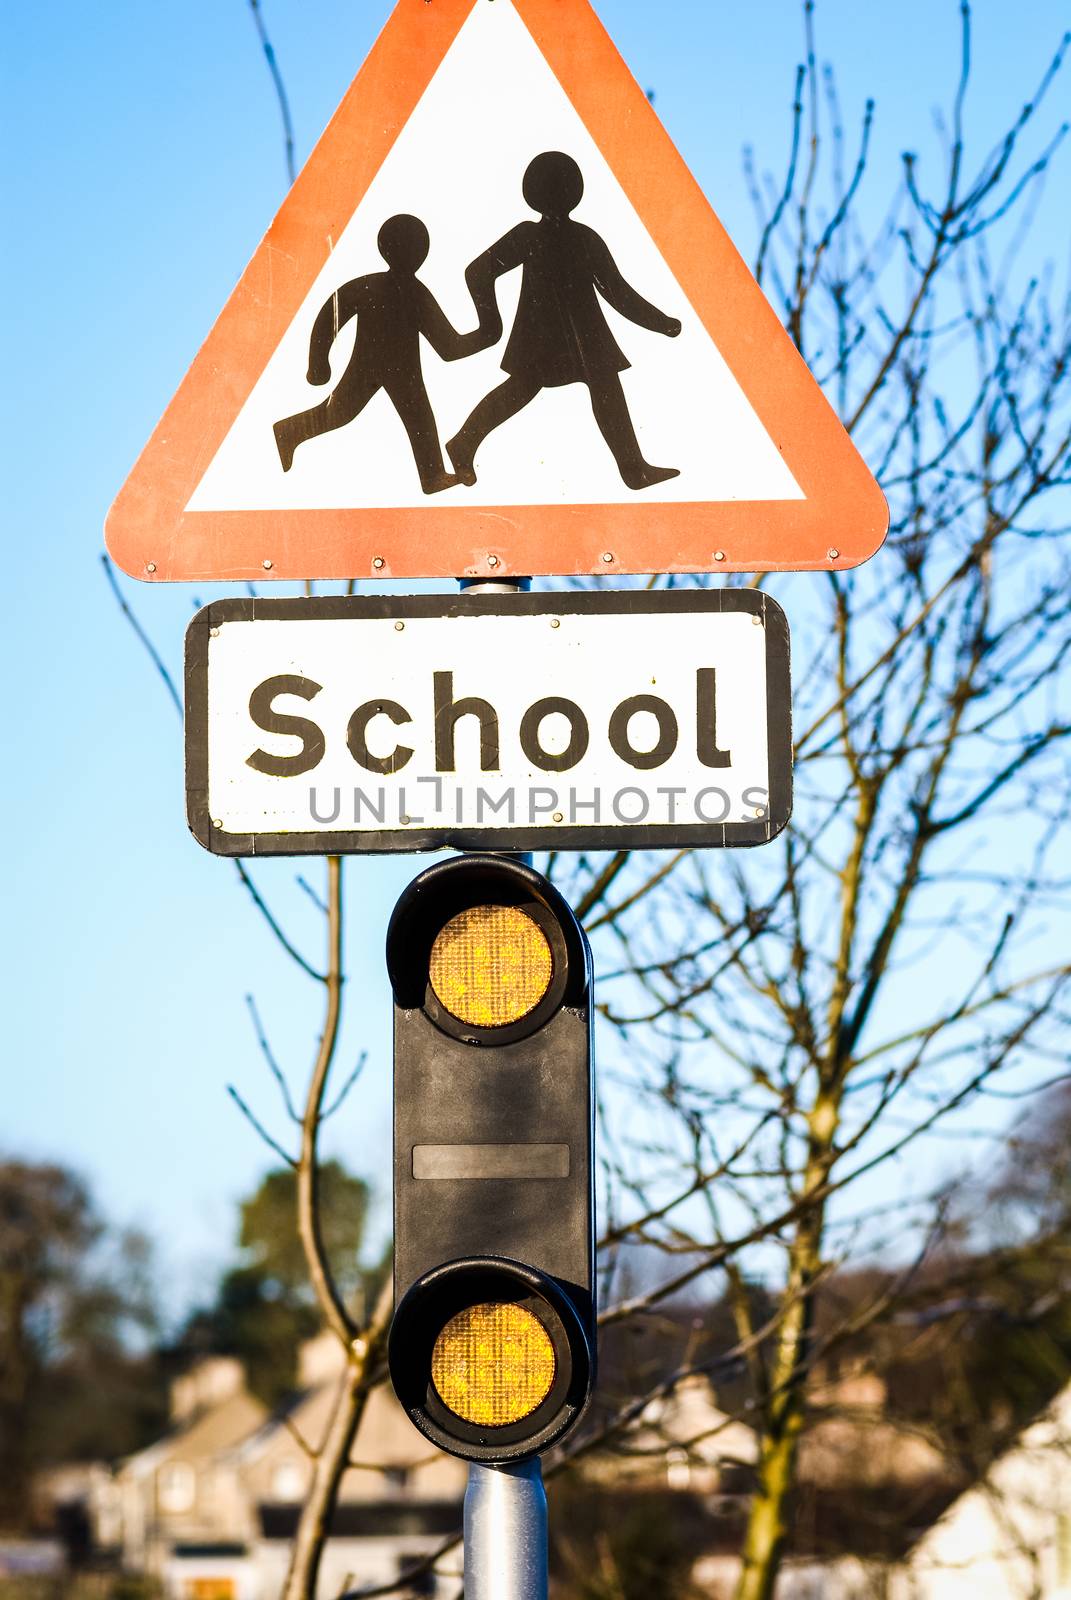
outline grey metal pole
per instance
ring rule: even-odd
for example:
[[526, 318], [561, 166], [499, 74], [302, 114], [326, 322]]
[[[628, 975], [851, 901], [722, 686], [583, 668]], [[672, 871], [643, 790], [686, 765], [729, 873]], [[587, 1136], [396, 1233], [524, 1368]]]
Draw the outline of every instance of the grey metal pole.
[[494, 1467], [471, 1462], [464, 1504], [464, 1600], [546, 1600], [548, 1588], [547, 1506], [539, 1457], [520, 1463]]
[[526, 577], [487, 579], [479, 578], [458, 580], [462, 592], [491, 593], [525, 593], [531, 588], [531, 579]]
[[[493, 1467], [470, 1462], [464, 1506], [464, 1600], [547, 1600], [548, 1581], [547, 1505], [539, 1457], [516, 1464]], [[461, 579], [462, 592], [507, 594], [527, 592], [531, 580], [525, 577], [509, 579]], [[528, 866], [532, 865], [530, 852], [517, 855]]]

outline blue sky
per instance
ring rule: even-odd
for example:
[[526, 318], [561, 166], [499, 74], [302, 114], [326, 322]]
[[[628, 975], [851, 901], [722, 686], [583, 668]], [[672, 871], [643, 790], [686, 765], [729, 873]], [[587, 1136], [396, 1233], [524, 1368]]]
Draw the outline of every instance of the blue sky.
[[[263, 1149], [224, 1096], [230, 1079], [283, 1131], [242, 1002], [255, 991], [277, 1050], [299, 1082], [314, 1044], [320, 995], [280, 954], [226, 863], [206, 856], [185, 831], [180, 725], [106, 588], [99, 565], [105, 511], [284, 195], [286, 182], [277, 105], [246, 0], [189, 0], [182, 8], [122, 0], [17, 7], [6, 19], [2, 94], [7, 117], [4, 420], [7, 547], [14, 572], [6, 623], [8, 914], [3, 928], [6, 1019], [0, 1147], [21, 1155], [59, 1158], [84, 1170], [115, 1220], [143, 1225], [158, 1239], [174, 1303], [207, 1292], [234, 1230], [233, 1202], [268, 1164]], [[599, 13], [745, 255], [756, 239], [739, 153], [753, 143], [760, 165], [782, 168], [802, 32], [797, 0], [730, 5], [719, 0], [599, 0]], [[900, 149], [934, 151], [930, 109], [946, 99], [959, 54], [957, 0], [905, 0], [898, 6], [819, 0], [819, 56], [836, 64], [849, 128], [857, 126], [867, 94], [876, 95], [875, 195], [885, 196]], [[366, 1089], [332, 1123], [326, 1146], [378, 1182], [385, 1224], [389, 1138], [388, 994], [380, 952], [389, 905], [421, 863], [402, 858], [348, 862], [350, 992], [342, 1065], [369, 1047]], [[299, 162], [304, 160], [390, 11], [385, 0], [262, 0], [291, 99]], [[1067, 22], [1063, 0], [979, 0], [968, 136], [982, 144], [999, 134], [1027, 96]], [[174, 670], [193, 603], [221, 590], [125, 587]], [[319, 918], [285, 862], [260, 868], [258, 880], [308, 954], [319, 957]], [[1066, 253], [1066, 207], [1048, 205], [1041, 225], [1052, 253]]]

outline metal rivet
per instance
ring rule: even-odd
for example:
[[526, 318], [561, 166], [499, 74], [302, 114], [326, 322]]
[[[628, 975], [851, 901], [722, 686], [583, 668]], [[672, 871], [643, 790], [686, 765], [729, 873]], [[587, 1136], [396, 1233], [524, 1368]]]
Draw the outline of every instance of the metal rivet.
[[404, 622], [400, 621], [396, 621], [394, 625], [395, 631], [404, 631]]
[[550, 626], [554, 629], [560, 628], [560, 619], [556, 618], [552, 618], [550, 621]]
[[487, 562], [488, 566], [493, 567], [497, 566], [499, 563], [499, 558], [493, 554], [487, 556]]
[[262, 563], [264, 570], [271, 570], [273, 564], [270, 559], [265, 559]]
[[838, 549], [832, 547], [828, 549], [827, 554], [828, 559], [835, 560], [839, 558], [840, 553]]
[[409, 825], [411, 818], [407, 815], [402, 815], [399, 820], [401, 825]]
[[155, 562], [148, 562], [146, 568], [147, 572], [153, 573], [157, 570]]
[[755, 808], [755, 816], [760, 819], [764, 818], [766, 814], [762, 808]]
[[559, 812], [555, 812], [553, 815], [553, 820], [555, 823], [559, 823], [563, 821], [563, 813]]
[[385, 563], [383, 558], [380, 556], [373, 557], [372, 566], [376, 569], [382, 569]]
[[752, 615], [752, 624], [761, 627], [763, 626], [763, 618], [757, 614]]
[[214, 819], [212, 823], [213, 828], [220, 831], [223, 831], [223, 824], [222, 820]]
[[210, 637], [218, 637], [220, 632], [219, 626], [214, 626], [209, 629]]
[[714, 561], [721, 562], [725, 560], [725, 555], [724, 551], [718, 550], [714, 552]]
[[604, 552], [601, 558], [603, 562], [608, 564], [614, 562], [614, 555], [610, 552]]

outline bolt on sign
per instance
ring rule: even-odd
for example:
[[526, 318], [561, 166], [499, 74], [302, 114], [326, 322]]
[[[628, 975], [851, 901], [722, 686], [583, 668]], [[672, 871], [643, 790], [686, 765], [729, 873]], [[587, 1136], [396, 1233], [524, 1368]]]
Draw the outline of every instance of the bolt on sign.
[[791, 806], [791, 725], [788, 628], [781, 608], [761, 591], [716, 589], [652, 594], [640, 592], [220, 600], [197, 613], [187, 632], [187, 812], [192, 833], [212, 853], [243, 856], [422, 850], [451, 846], [467, 850], [752, 845], [768, 842], [787, 822]]
[[260, 246], [110, 512], [106, 541], [117, 563], [132, 576], [156, 580], [345, 579], [848, 568], [870, 557], [883, 541], [889, 517], [882, 493], [586, 0], [401, 0]]

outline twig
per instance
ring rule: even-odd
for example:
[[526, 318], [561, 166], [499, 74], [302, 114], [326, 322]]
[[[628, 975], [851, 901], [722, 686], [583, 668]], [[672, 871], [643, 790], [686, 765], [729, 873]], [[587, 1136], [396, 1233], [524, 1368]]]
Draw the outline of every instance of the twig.
[[327, 906], [322, 898], [304, 876], [298, 875], [296, 881], [299, 886], [323, 915], [327, 915]]
[[120, 588], [110, 559], [107, 554], [102, 554], [100, 558], [107, 582], [121, 611], [149, 656], [163, 682], [175, 710], [181, 718], [183, 714], [183, 702], [174, 682], [158, 651], [126, 600]]
[[288, 99], [273, 47], [268, 36], [261, 12], [259, 0], [248, 0], [254, 22], [269, 68], [276, 93], [283, 127], [285, 159], [288, 181], [291, 186], [296, 177], [293, 129]]
[[322, 1123], [329, 1119], [339, 1109], [358, 1080], [364, 1068], [368, 1058], [368, 1051], [361, 1052], [355, 1065], [350, 1074], [332, 1103], [322, 1111], [320, 1119]]
[[310, 977], [321, 983], [327, 983], [327, 976], [312, 966], [297, 950], [284, 933], [263, 899], [241, 860], [236, 858], [234, 863], [237, 874], [281, 946], [294, 962]]
[[322, 1236], [318, 1188], [318, 1144], [323, 1098], [337, 1043], [341, 1018], [343, 909], [341, 857], [328, 856], [328, 966], [325, 981], [327, 1000], [324, 1024], [308, 1090], [302, 1124], [301, 1157], [298, 1166], [298, 1222], [301, 1239], [317, 1299], [326, 1320], [347, 1349], [359, 1334], [331, 1275]]
[[297, 1169], [298, 1163], [266, 1130], [233, 1084], [227, 1084], [227, 1091], [255, 1130], [270, 1148], [291, 1168]]
[[280, 1089], [286, 1110], [292, 1121], [300, 1125], [301, 1119], [294, 1108], [286, 1079], [275, 1058], [267, 1039], [255, 1000], [252, 995], [246, 995], [246, 1002], [261, 1051]]

